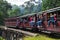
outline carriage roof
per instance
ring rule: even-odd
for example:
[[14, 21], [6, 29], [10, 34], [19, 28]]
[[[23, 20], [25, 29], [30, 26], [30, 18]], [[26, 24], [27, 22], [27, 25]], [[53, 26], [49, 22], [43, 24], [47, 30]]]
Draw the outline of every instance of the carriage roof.
[[[60, 7], [57, 7], [55, 8], [43, 11], [36, 13], [27, 14], [22, 16], [18, 16], [19, 18], [23, 17], [32, 16], [36, 14], [39, 15], [44, 13], [44, 12], [48, 13], [58, 11], [60, 10]], [[12, 19], [15, 18], [14, 19], [18, 17], [16, 15], [15, 17], [4, 18], [7, 19]]]
[[58, 11], [60, 10], [60, 7], [56, 7], [56, 8], [51, 9], [40, 12], [36, 13], [28, 14], [21, 16], [20, 17], [32, 16], [32, 15], [36, 14], [40, 15], [38, 14], [43, 14], [44, 12], [48, 13]]

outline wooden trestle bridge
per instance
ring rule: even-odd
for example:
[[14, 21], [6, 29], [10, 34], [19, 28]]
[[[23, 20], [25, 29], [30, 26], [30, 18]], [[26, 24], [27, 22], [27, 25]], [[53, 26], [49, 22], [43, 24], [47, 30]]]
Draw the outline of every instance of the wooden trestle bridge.
[[38, 36], [37, 35], [36, 33], [33, 33], [21, 30], [18, 29], [8, 28], [5, 26], [0, 26], [0, 34], [4, 39], [9, 40], [23, 40], [24, 35], [34, 36]]

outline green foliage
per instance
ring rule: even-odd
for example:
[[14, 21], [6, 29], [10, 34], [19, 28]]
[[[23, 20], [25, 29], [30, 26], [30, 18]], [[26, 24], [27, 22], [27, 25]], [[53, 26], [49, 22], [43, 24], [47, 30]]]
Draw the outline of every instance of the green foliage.
[[8, 11], [9, 17], [14, 16], [19, 16], [20, 14], [20, 8], [18, 7], [14, 7], [16, 8], [11, 8], [13, 9]]
[[8, 16], [8, 15], [7, 11], [11, 9], [11, 5], [6, 2], [7, 1], [0, 0], [0, 25], [3, 25], [4, 18], [7, 18]]
[[1, 40], [6, 40], [1, 37], [0, 38], [0, 39]]
[[[11, 10], [12, 6], [10, 4], [5, 1], [1, 0], [0, 1], [0, 25], [3, 25], [4, 21], [3, 23], [4, 19], [5, 18], [13, 16], [19, 16], [25, 14], [33, 13], [40, 12], [41, 11], [41, 7], [43, 12], [43, 10], [51, 9], [52, 8], [59, 7], [60, 5], [60, 0], [42, 0], [42, 4], [39, 4], [38, 3], [38, 2], [33, 1], [37, 4], [39, 5], [35, 5], [34, 3], [31, 3], [31, 1], [24, 2], [28, 5], [24, 6], [25, 7], [24, 12], [22, 10], [23, 14], [20, 12], [20, 8], [19, 7], [15, 5], [16, 7], [12, 9]], [[42, 7], [40, 6], [42, 5]]]
[[45, 10], [53, 8], [58, 7], [60, 6], [60, 0], [42, 0], [42, 10]]
[[[31, 0], [24, 3], [26, 3], [25, 12], [25, 14], [30, 13], [34, 13], [42, 11], [41, 10], [41, 3], [39, 3], [35, 1], [33, 1], [35, 3], [30, 3], [33, 2]], [[37, 5], [36, 6], [36, 4], [37, 4]]]
[[27, 36], [22, 39], [26, 40], [60, 40], [60, 39], [51, 38], [45, 35], [38, 35], [40, 36], [33, 37]]

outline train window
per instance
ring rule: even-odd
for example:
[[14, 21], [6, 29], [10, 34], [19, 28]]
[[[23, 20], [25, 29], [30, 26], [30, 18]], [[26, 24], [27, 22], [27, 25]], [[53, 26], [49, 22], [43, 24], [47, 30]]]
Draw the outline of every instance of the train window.
[[51, 13], [47, 13], [47, 19], [49, 20], [51, 15], [55, 15], [54, 14], [52, 11]]
[[18, 21], [16, 19], [12, 19], [14, 20], [10, 20], [11, 22]]
[[50, 17], [50, 13], [47, 13], [47, 15], [48, 21]]
[[23, 22], [23, 20], [24, 19], [20, 18], [20, 22]]
[[57, 20], [60, 20], [60, 12], [58, 12], [57, 15]]
[[60, 17], [60, 13], [58, 13], [58, 17]]
[[9, 22], [8, 18], [7, 20], [6, 18], [5, 22]]
[[28, 19], [28, 15], [25, 19], [27, 20], [25, 21], [30, 21]]

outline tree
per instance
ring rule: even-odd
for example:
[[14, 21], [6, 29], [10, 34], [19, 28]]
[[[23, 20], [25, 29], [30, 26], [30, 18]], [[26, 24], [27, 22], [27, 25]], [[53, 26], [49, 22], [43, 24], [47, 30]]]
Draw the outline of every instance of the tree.
[[7, 18], [8, 16], [8, 12], [7, 14], [8, 10], [11, 10], [12, 7], [11, 6], [9, 3], [6, 2], [8, 1], [0, 0], [0, 25], [3, 24], [4, 18]]
[[25, 13], [34, 13], [42, 11], [41, 10], [41, 0], [35, 1], [36, 0], [31, 0], [26, 2], [25, 1], [26, 6], [25, 9]]
[[25, 14], [30, 13], [30, 1], [25, 2], [26, 5], [25, 10]]
[[31, 13], [35, 12], [34, 8], [36, 7], [34, 3], [35, 3], [34, 0], [29, 0], [31, 1], [24, 2], [26, 3], [25, 12], [26, 13]]
[[13, 5], [12, 8], [13, 9], [8, 11], [9, 17], [10, 17], [13, 16], [11, 17], [15, 16], [19, 16], [20, 14], [20, 9], [17, 5]]
[[42, 0], [42, 10], [45, 10], [53, 8], [58, 7], [60, 6], [60, 0]]

